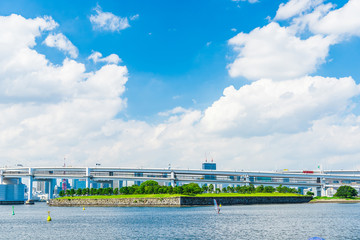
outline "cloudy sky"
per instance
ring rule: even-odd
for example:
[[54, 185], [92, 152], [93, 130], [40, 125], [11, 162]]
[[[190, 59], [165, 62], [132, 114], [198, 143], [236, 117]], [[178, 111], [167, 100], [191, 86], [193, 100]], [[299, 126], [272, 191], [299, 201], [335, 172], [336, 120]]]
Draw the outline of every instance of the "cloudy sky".
[[254, 170], [315, 169], [320, 164], [326, 169], [360, 169], [360, 0], [298, 0], [282, 1], [264, 0], [144, 1], [136, 0], [108, 1], [48, 1], [2, 0], [0, 7], [0, 166], [13, 166], [20, 163], [26, 166], [62, 166], [65, 158], [68, 166], [93, 166], [100, 162], [102, 166], [167, 168], [170, 163], [172, 167], [198, 169], [205, 159], [217, 161], [218, 169]]

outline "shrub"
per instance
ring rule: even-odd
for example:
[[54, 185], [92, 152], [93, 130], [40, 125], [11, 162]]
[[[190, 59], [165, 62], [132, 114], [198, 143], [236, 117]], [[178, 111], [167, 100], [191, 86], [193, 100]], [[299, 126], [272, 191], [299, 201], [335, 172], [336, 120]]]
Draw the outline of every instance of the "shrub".
[[357, 196], [358, 193], [353, 187], [349, 186], [343, 186], [339, 187], [339, 188], [334, 196], [336, 197], [345, 198], [351, 198]]
[[188, 183], [190, 184], [186, 184], [182, 186], [183, 192], [183, 194], [189, 194], [187, 195], [193, 194], [197, 194], [201, 193], [201, 189], [197, 183]]
[[266, 193], [271, 193], [275, 192], [275, 188], [271, 186], [265, 186], [264, 191]]
[[64, 190], [61, 190], [59, 193], [60, 198], [61, 197], [65, 196], [65, 194]]
[[261, 193], [264, 192], [265, 189], [263, 185], [260, 185], [256, 187], [256, 191], [257, 193]]
[[310, 191], [309, 191], [305, 194], [308, 196], [314, 196], [314, 193]]

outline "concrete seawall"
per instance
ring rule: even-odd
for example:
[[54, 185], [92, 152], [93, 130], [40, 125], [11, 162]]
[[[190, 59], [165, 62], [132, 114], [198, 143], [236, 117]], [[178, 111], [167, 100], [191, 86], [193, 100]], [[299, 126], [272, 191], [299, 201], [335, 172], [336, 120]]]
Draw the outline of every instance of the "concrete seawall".
[[0, 205], [23, 205], [25, 201], [0, 201]]
[[49, 202], [49, 206], [67, 207], [86, 206], [93, 206], [116, 207], [139, 206], [156, 206], [173, 207], [190, 206], [213, 205], [215, 200], [223, 205], [257, 204], [283, 204], [302, 203], [306, 203], [310, 201], [313, 197], [298, 197], [181, 197], [159, 198], [119, 198], [97, 199], [54, 199]]
[[258, 204], [281, 204], [302, 203], [306, 203], [310, 201], [313, 197], [305, 197], [307, 196], [301, 197], [302, 196], [298, 197], [196, 197], [198, 198], [190, 197], [181, 197], [180, 201], [182, 206], [191, 205], [210, 205], [214, 204], [214, 198], [219, 204], [226, 205], [235, 205]]

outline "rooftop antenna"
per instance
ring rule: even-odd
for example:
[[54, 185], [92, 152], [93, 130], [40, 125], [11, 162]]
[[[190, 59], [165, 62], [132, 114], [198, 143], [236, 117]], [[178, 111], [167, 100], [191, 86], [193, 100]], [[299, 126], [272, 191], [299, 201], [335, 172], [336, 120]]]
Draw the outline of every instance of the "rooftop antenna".
[[[211, 163], [213, 163], [213, 159], [212, 155], [210, 155], [211, 157]], [[210, 154], [210, 153], [209, 152], [209, 154]]]
[[207, 162], [207, 153], [205, 151], [205, 162]]

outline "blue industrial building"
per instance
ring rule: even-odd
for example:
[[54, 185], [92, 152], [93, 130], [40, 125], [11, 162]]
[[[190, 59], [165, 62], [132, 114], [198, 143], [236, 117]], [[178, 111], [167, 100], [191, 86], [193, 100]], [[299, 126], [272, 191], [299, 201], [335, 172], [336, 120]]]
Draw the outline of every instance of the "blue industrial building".
[[0, 184], [0, 204], [23, 204], [25, 200], [25, 195], [24, 197], [25, 189], [25, 185], [21, 183], [21, 179], [5, 179], [7, 180], [3, 180]]
[[[209, 162], [205, 161], [207, 162], [202, 163], [202, 170], [214, 170], [215, 172], [216, 168], [216, 163], [212, 162], [214, 161]], [[216, 176], [214, 175], [204, 175], [204, 179], [209, 180], [216, 180]]]

